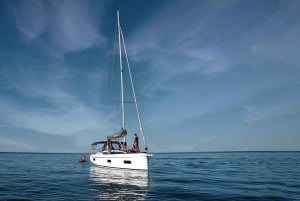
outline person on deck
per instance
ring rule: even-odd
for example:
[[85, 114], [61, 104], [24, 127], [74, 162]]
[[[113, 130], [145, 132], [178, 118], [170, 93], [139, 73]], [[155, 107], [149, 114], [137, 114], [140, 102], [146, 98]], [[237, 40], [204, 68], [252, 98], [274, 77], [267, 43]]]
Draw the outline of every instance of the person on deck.
[[129, 152], [129, 150], [127, 146], [127, 143], [125, 142], [121, 142], [123, 151], [125, 152]]
[[134, 137], [135, 135], [134, 139], [133, 146], [132, 150], [135, 152], [140, 152], [139, 147], [139, 140], [137, 135], [135, 132]]

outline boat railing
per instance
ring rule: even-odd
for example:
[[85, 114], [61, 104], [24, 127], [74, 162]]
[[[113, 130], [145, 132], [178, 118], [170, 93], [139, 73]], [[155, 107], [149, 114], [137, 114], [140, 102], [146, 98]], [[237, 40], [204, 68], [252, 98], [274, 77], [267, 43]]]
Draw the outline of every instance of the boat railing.
[[96, 148], [92, 148], [91, 150], [91, 154], [94, 154], [98, 152], [101, 152], [103, 150]]
[[101, 152], [105, 154], [106, 153], [126, 153], [125, 151], [121, 150], [121, 148], [118, 144], [118, 147], [115, 143], [114, 146], [112, 145], [111, 144], [110, 151], [106, 150], [108, 149], [106, 144], [101, 144], [103, 145], [102, 147], [98, 146], [97, 145], [97, 144], [93, 145], [92, 144], [91, 153], [92, 154], [93, 154]]

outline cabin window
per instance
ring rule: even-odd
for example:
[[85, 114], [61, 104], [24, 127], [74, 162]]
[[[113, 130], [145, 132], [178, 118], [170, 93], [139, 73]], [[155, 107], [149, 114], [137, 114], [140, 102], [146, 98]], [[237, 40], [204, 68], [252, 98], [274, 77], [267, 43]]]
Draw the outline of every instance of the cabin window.
[[129, 160], [124, 160], [124, 164], [131, 164], [131, 161]]
[[93, 161], [95, 161], [95, 158], [93, 158]]
[[111, 160], [107, 160], [108, 163], [111, 163]]

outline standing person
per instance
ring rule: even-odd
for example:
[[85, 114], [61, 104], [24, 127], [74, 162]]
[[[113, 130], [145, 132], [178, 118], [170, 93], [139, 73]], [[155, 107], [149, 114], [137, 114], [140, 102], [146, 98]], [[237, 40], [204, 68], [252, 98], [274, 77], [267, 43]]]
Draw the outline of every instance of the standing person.
[[133, 150], [136, 152], [140, 152], [139, 147], [139, 140], [137, 135], [135, 132], [134, 137], [135, 135], [133, 145]]

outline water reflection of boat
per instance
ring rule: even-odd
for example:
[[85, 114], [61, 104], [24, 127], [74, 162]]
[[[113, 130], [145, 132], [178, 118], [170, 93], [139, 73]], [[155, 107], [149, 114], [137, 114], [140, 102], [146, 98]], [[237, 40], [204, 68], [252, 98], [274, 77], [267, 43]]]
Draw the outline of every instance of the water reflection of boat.
[[110, 200], [145, 200], [147, 196], [149, 189], [149, 184], [150, 178], [147, 171], [138, 170], [120, 169], [114, 169], [114, 171], [110, 168], [95, 166], [90, 166], [90, 180], [95, 183], [92, 189], [97, 199]]
[[113, 172], [112, 169], [104, 167], [95, 166], [91, 166], [90, 169], [90, 178], [96, 182], [97, 183], [110, 183], [126, 185], [133, 185], [146, 187], [149, 186], [149, 176], [147, 171], [139, 170], [120, 169], [116, 168], [115, 168]]

